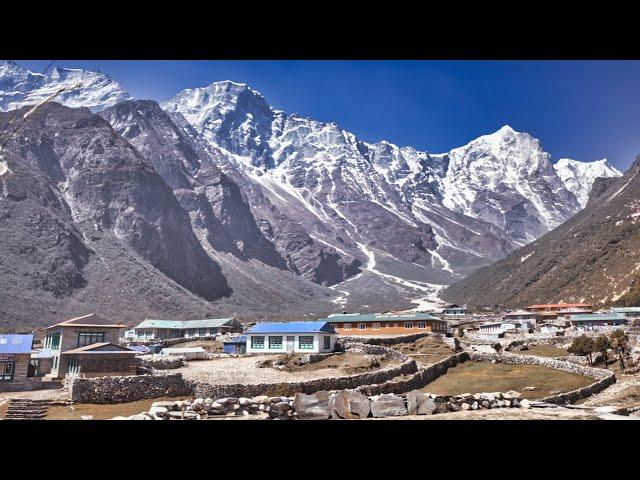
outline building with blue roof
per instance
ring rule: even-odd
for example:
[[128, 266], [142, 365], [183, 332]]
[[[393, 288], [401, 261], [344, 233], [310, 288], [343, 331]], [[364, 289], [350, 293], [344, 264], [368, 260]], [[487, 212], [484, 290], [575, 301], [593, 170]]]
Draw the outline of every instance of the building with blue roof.
[[41, 380], [33, 375], [33, 368], [30, 367], [33, 342], [33, 334], [0, 334], [0, 391], [14, 391], [29, 390], [39, 387]]
[[612, 327], [616, 327], [627, 324], [629, 321], [624, 313], [610, 312], [603, 313], [598, 313], [580, 314], [572, 315], [569, 320], [572, 326], [577, 328], [579, 330], [590, 331], [611, 329]]
[[262, 322], [255, 325], [246, 332], [246, 353], [328, 353], [334, 350], [338, 335], [330, 323], [326, 321], [310, 321], [308, 322]]

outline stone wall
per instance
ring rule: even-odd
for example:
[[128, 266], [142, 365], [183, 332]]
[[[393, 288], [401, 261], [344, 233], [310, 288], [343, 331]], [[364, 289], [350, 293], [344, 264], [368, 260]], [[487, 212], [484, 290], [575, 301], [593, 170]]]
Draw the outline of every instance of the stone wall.
[[285, 383], [216, 385], [193, 381], [189, 382], [194, 395], [200, 397], [218, 398], [223, 397], [251, 397], [260, 395], [277, 396], [291, 396], [297, 393], [304, 393], [309, 394], [324, 390], [354, 389], [362, 385], [383, 383], [395, 377], [414, 374], [418, 369], [415, 360], [409, 359], [399, 365], [373, 372], [368, 372], [349, 376], [324, 378], [302, 382], [289, 382]]
[[415, 333], [417, 334], [402, 335], [390, 337], [365, 337], [347, 336], [341, 335], [338, 340], [338, 343], [342, 344], [351, 343], [359, 343], [373, 345], [380, 345], [387, 346], [402, 343], [412, 342], [420, 338], [428, 336], [443, 336], [441, 334], [425, 332]]
[[469, 356], [472, 361], [492, 362], [497, 363], [520, 364], [535, 365], [585, 376], [596, 380], [595, 382], [585, 387], [568, 392], [550, 396], [540, 400], [544, 402], [558, 404], [569, 404], [588, 397], [603, 390], [617, 381], [615, 375], [612, 371], [590, 367], [549, 357], [540, 357], [528, 355], [519, 355], [506, 353], [500, 354], [491, 354], [474, 352]]
[[415, 360], [401, 353], [383, 346], [354, 343], [347, 345], [346, 350], [368, 354], [383, 355], [402, 362], [398, 365], [376, 371], [340, 377], [332, 377], [300, 382], [257, 384], [239, 384], [217, 385], [196, 381], [184, 380], [180, 374], [168, 375], [146, 375], [126, 377], [103, 377], [88, 379], [75, 379], [71, 387], [73, 401], [84, 403], [120, 403], [133, 401], [145, 398], [156, 398], [161, 396], [192, 395], [205, 398], [238, 397], [252, 397], [261, 395], [278, 396], [291, 396], [297, 393], [313, 393], [323, 390], [331, 390], [354, 389], [362, 385], [379, 384], [396, 377], [414, 374], [418, 369]]
[[71, 401], [80, 403], [110, 404], [131, 402], [143, 399], [156, 398], [166, 396], [186, 396], [191, 394], [190, 387], [179, 373], [168, 375], [113, 376], [109, 377], [76, 378], [69, 384]]
[[186, 365], [185, 357], [180, 355], [170, 355], [150, 354], [137, 356], [141, 362], [141, 366], [159, 370], [176, 369]]
[[469, 360], [469, 353], [465, 352], [461, 352], [450, 356], [440, 361], [426, 367], [421, 367], [417, 372], [403, 378], [393, 378], [381, 384], [369, 384], [358, 387], [357, 390], [367, 395], [374, 395], [394, 393], [402, 393], [421, 388], [430, 383], [442, 375], [446, 374], [449, 368], [455, 367], [459, 364]]

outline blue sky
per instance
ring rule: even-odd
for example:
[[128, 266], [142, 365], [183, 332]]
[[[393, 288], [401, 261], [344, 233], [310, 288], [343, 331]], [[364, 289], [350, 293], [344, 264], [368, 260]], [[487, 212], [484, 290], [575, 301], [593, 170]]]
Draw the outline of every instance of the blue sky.
[[[324, 121], [333, 121], [365, 141], [387, 140], [400, 145], [408, 145], [434, 153], [441, 153], [508, 124], [517, 130], [527, 132], [540, 139], [554, 161], [563, 157], [585, 160], [608, 158], [621, 170], [625, 170], [640, 151], [640, 61], [245, 61], [74, 61], [60, 60], [55, 65], [104, 71], [124, 86], [135, 98], [165, 99], [185, 88], [204, 86], [214, 81], [231, 80], [247, 84], [261, 92], [273, 107]], [[41, 71], [49, 61], [18, 61], [34, 71]]]

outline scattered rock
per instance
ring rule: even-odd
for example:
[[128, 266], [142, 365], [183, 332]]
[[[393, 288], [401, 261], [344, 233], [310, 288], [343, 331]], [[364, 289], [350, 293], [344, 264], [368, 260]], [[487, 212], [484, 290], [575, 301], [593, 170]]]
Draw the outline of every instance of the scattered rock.
[[301, 393], [297, 393], [293, 402], [293, 406], [299, 418], [307, 420], [324, 419], [328, 419], [331, 413], [329, 407], [329, 394], [325, 391], [321, 391], [311, 395]]
[[372, 401], [371, 406], [371, 414], [376, 418], [407, 415], [408, 412], [402, 397], [399, 397], [392, 394], [382, 394]]
[[371, 409], [370, 401], [365, 395], [357, 391], [344, 390], [331, 397], [329, 404], [332, 418], [355, 419], [365, 418], [369, 416]]

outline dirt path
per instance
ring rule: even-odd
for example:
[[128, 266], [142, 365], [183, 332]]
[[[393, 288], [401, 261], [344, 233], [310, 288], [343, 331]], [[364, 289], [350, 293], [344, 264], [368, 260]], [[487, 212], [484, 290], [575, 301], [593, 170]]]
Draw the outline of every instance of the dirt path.
[[580, 405], [589, 406], [608, 406], [631, 407], [640, 406], [640, 375], [617, 375], [617, 382], [601, 392], [592, 396], [580, 403]]

